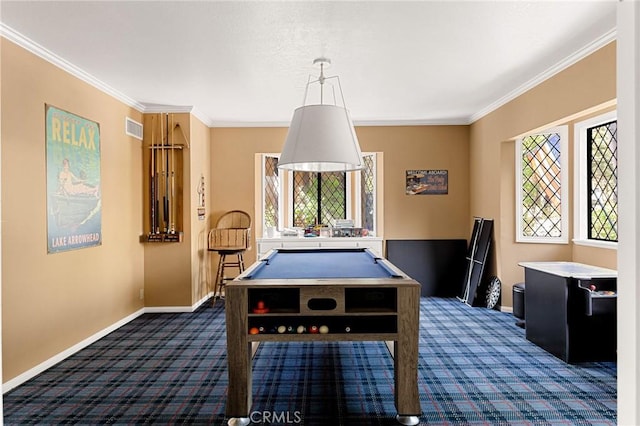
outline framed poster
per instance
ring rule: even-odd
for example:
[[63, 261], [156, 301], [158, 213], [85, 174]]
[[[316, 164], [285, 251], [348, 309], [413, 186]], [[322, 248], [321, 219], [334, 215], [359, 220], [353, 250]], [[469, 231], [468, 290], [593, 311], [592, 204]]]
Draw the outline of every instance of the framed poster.
[[47, 253], [53, 253], [101, 245], [102, 239], [101, 227], [100, 158], [100, 131], [99, 124], [50, 105], [45, 105], [46, 149], [47, 184]]
[[448, 170], [406, 170], [406, 195], [420, 195], [443, 194], [448, 194]]

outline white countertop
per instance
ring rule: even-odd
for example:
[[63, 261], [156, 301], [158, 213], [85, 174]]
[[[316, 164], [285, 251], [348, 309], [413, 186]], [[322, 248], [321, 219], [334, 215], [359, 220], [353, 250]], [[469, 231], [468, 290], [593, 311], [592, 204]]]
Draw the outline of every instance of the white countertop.
[[523, 267], [564, 277], [580, 279], [605, 278], [617, 278], [617, 271], [610, 269], [575, 262], [557, 261], [548, 261], [544, 262], [520, 262], [518, 265]]

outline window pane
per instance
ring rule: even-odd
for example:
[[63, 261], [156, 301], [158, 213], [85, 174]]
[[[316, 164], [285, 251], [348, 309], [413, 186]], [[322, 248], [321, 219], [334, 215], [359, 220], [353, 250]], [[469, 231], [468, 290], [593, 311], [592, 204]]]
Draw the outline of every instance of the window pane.
[[333, 224], [335, 218], [346, 218], [346, 174], [342, 172], [313, 173], [309, 172], [294, 172], [293, 177], [293, 225], [297, 227], [304, 227], [320, 223], [327, 225]]
[[318, 173], [294, 172], [293, 176], [293, 226], [298, 227], [303, 227], [317, 223], [318, 211]]
[[522, 235], [528, 237], [562, 237], [561, 168], [560, 135], [556, 133], [526, 136], [522, 141], [522, 156], [521, 160], [522, 168], [522, 218]]
[[274, 157], [265, 157], [265, 162], [264, 166], [265, 170], [264, 183], [264, 214], [263, 212], [265, 230], [268, 227], [278, 227], [279, 197], [279, 185], [278, 170], [277, 166], [278, 162], [278, 158]]
[[587, 129], [588, 145], [588, 159], [589, 169], [588, 186], [589, 220], [588, 227], [590, 239], [610, 241], [617, 241], [617, 133], [617, 122], [614, 121]]
[[342, 219], [346, 218], [346, 174], [343, 172], [326, 172], [320, 174], [321, 178], [320, 183], [320, 191], [321, 195], [320, 208], [320, 223], [326, 225], [333, 225], [336, 219]]
[[372, 231], [374, 230], [374, 192], [375, 188], [374, 183], [374, 163], [372, 155], [363, 156], [364, 166], [361, 172], [361, 197], [362, 195], [361, 206], [362, 228]]

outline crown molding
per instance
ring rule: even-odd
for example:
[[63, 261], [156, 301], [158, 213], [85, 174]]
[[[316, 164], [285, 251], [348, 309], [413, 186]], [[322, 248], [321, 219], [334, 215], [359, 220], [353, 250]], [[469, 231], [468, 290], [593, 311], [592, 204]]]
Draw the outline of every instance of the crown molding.
[[195, 117], [204, 124], [208, 127], [214, 127], [210, 119], [204, 114], [195, 107], [193, 106], [182, 106], [163, 104], [158, 104], [142, 103], [144, 109], [140, 112], [147, 113], [189, 113]]
[[191, 113], [193, 109], [193, 106], [186, 106], [163, 104], [158, 104], [142, 103], [144, 109], [140, 112], [147, 113]]
[[[453, 125], [466, 125], [470, 124], [467, 117], [460, 118], [435, 119], [423, 120], [409, 120], [405, 119], [385, 120], [353, 120], [354, 127], [398, 126]], [[213, 128], [246, 127], [258, 128], [261, 127], [267, 128], [278, 127], [289, 127], [290, 121], [251, 122], [229, 121], [214, 121], [208, 126]]]
[[416, 119], [376, 120], [354, 120], [354, 126], [360, 127], [371, 126], [369, 127], [380, 126], [438, 126], [461, 125], [469, 125], [468, 117], [451, 117], [449, 118], [427, 119], [416, 120]]
[[154, 104], [142, 103], [143, 108], [141, 112], [144, 114], [155, 114], [159, 113], [178, 114], [191, 114], [193, 110], [193, 106], [189, 105], [178, 105], [158, 104]]
[[205, 114], [196, 107], [194, 106], [191, 111], [191, 115], [192, 115], [205, 125], [210, 128], [213, 127], [213, 121]]
[[187, 112], [192, 114], [206, 125], [212, 127], [212, 120], [196, 108], [192, 106], [182, 106], [168, 105], [148, 104], [139, 102], [120, 92], [78, 67], [69, 62], [18, 32], [5, 24], [0, 22], [0, 36], [14, 43], [44, 60], [60, 68], [64, 71], [94, 87], [142, 113], [166, 112], [175, 113]]
[[267, 121], [263, 122], [257, 121], [220, 121], [212, 120], [208, 127], [217, 128], [258, 128], [262, 127], [266, 128], [289, 127], [290, 122], [282, 121]]
[[[261, 122], [219, 121], [213, 120], [193, 106], [185, 106], [149, 104], [139, 102], [120, 92], [76, 66], [58, 56], [42, 46], [32, 41], [17, 31], [0, 22], [0, 36], [12, 42], [74, 76], [142, 113], [167, 112], [192, 114], [208, 127], [288, 127], [290, 122]], [[418, 120], [354, 120], [354, 126], [409, 126], [432, 125], [469, 125], [492, 112], [567, 68], [616, 39], [616, 29], [614, 28], [584, 47], [514, 90], [496, 100], [479, 111], [467, 117]]]
[[77, 78], [91, 85], [101, 91], [113, 97], [127, 105], [143, 113], [143, 105], [101, 81], [80, 68], [65, 60], [55, 54], [42, 46], [32, 41], [20, 33], [0, 22], [0, 36], [14, 43], [41, 58], [67, 72]]
[[468, 124], [471, 124], [492, 112], [550, 78], [615, 40], [617, 35], [617, 31], [615, 28], [610, 30], [597, 39], [572, 54], [519, 87], [498, 99], [478, 112], [469, 117]]

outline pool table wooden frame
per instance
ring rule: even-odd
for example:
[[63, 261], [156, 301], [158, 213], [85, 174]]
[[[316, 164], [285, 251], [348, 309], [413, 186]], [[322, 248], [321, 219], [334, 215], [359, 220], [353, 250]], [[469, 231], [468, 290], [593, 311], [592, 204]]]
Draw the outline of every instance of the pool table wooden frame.
[[[252, 403], [252, 357], [259, 342], [280, 341], [386, 341], [394, 360], [395, 405], [398, 413], [398, 422], [405, 424], [417, 424], [417, 418], [421, 413], [417, 381], [420, 284], [406, 275], [386, 259], [377, 258], [402, 277], [388, 278], [363, 278], [315, 279], [311, 278], [269, 279], [242, 279], [261, 263], [260, 259], [242, 274], [226, 285], [226, 303], [227, 351], [229, 382], [226, 409], [226, 415], [231, 418], [228, 424], [240, 424], [249, 417]], [[337, 320], [364, 316], [368, 318], [380, 316], [382, 322], [390, 322], [393, 317], [397, 322], [397, 330], [354, 332], [350, 333], [306, 334], [289, 333], [281, 334], [249, 334], [250, 322], [261, 315], [265, 318], [277, 318], [290, 319], [298, 316], [315, 317], [336, 316]], [[283, 291], [283, 289], [299, 289], [300, 297], [300, 311], [293, 313], [274, 313], [258, 314], [250, 312], [250, 295], [252, 291]], [[374, 291], [393, 292], [396, 296], [395, 309], [389, 309], [386, 305], [378, 311], [374, 308], [350, 310], [344, 299], [345, 290], [354, 288]], [[308, 301], [317, 297], [336, 299], [336, 308], [331, 310], [314, 311], [309, 308]], [[317, 252], [323, 250], [315, 248], [308, 252]]]

